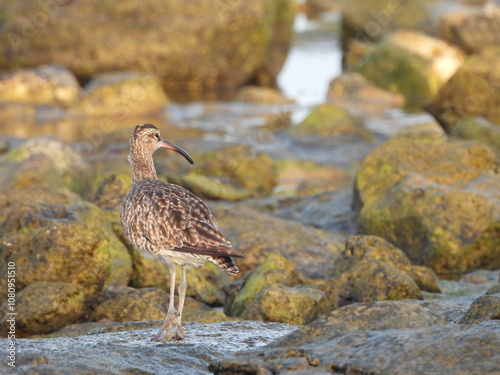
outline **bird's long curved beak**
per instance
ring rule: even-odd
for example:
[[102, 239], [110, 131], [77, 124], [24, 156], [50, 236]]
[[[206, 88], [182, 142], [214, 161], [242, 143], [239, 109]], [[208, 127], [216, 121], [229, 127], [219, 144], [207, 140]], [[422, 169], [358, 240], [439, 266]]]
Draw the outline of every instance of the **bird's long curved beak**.
[[190, 155], [183, 149], [182, 148], [171, 143], [167, 141], [162, 139], [161, 144], [160, 144], [162, 148], [166, 148], [177, 152], [183, 156], [187, 159], [189, 163], [194, 164], [194, 162]]

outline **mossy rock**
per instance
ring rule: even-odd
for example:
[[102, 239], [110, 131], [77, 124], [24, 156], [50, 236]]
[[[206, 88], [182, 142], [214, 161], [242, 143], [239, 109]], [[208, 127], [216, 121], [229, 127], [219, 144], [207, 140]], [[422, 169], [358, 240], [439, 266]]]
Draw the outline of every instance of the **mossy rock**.
[[276, 284], [288, 286], [292, 286], [297, 284], [299, 280], [298, 276], [295, 270], [296, 265], [282, 256], [277, 254], [272, 254], [258, 267], [246, 276], [241, 289], [236, 295], [232, 305], [228, 308], [232, 315], [237, 316], [241, 316], [245, 310], [250, 304], [261, 290], [267, 285], [272, 284]]
[[454, 127], [462, 120], [469, 117], [482, 117], [494, 124], [500, 125], [500, 85], [497, 84], [500, 78], [500, 52], [494, 52], [469, 57], [460, 68], [439, 91], [439, 92], [432, 102], [426, 108], [437, 120], [447, 133], [451, 133]]
[[[37, 281], [30, 284], [25, 288], [16, 294], [16, 299], [15, 310], [17, 314], [15, 317], [16, 323], [16, 336], [22, 336], [34, 334], [50, 333], [76, 321], [84, 314], [85, 296], [83, 289], [80, 285], [72, 283], [48, 282]], [[0, 321], [1, 328], [4, 334], [8, 331], [8, 323], [9, 315], [5, 315]], [[9, 312], [7, 303], [3, 303], [1, 309], [4, 314]], [[16, 275], [20, 275], [22, 271], [18, 267]]]
[[202, 324], [209, 324], [218, 323], [226, 321], [232, 321], [236, 319], [229, 317], [221, 311], [213, 310], [207, 311], [189, 307], [185, 307], [183, 312], [182, 321], [185, 322], [196, 322]]
[[[26, 0], [16, 1], [8, 0], [0, 12], [5, 28], [0, 36], [0, 69], [38, 66], [56, 61], [70, 70], [80, 79], [87, 80], [101, 73], [113, 71], [131, 71], [151, 74], [158, 76], [163, 86], [169, 90], [174, 89], [193, 90], [221, 85], [225, 87], [235, 87], [253, 79], [260, 84], [271, 85], [281, 69], [290, 45], [295, 12], [294, 1], [282, 0], [229, 3], [215, 3], [210, 0], [200, 0], [193, 2], [180, 2], [172, 0], [148, 0], [140, 3], [130, 0], [111, 1], [106, 3], [94, 0], [76, 4], [72, 2], [59, 3], [47, 8]], [[26, 28], [18, 26], [36, 14], [49, 21], [38, 27], [36, 20]], [[140, 109], [142, 101], [129, 110]], [[97, 10], [101, 17], [94, 17]]]
[[256, 194], [249, 190], [240, 187], [231, 181], [218, 177], [205, 176], [196, 174], [184, 174], [182, 175], [167, 175], [167, 179], [170, 183], [174, 183], [182, 186], [201, 198], [219, 200], [236, 201], [252, 197]]
[[344, 170], [330, 166], [317, 163], [307, 160], [298, 160], [289, 159], [285, 160], [280, 160], [275, 162], [277, 173], [277, 185], [274, 190], [275, 194], [280, 195], [291, 195], [302, 194], [307, 195], [334, 190], [338, 190], [352, 181], [351, 175]]
[[440, 292], [437, 275], [430, 269], [426, 267], [412, 265], [409, 260], [406, 254], [401, 250], [382, 238], [369, 235], [360, 235], [349, 237], [346, 242], [345, 249], [335, 263], [332, 277], [339, 277], [357, 263], [366, 260], [375, 260], [392, 265], [401, 273], [414, 281], [421, 290], [432, 292]]
[[157, 113], [162, 107], [168, 104], [169, 100], [162, 88], [158, 79], [150, 74], [145, 74], [126, 72], [116, 72], [112, 73], [103, 73], [97, 76], [84, 88], [79, 102], [69, 109], [70, 113], [80, 116], [111, 117], [114, 116], [134, 116]]
[[[228, 275], [220, 271], [216, 265], [211, 262], [197, 268], [191, 267], [186, 271], [187, 285], [187, 290], [186, 295], [206, 304], [210, 306], [222, 306], [224, 302], [224, 288], [229, 282]], [[131, 285], [137, 288], [145, 288], [152, 287], [162, 289], [167, 292], [170, 292], [170, 273], [166, 264], [143, 256], [138, 250], [133, 249], [132, 255], [133, 263], [133, 273]], [[181, 269], [178, 267], [176, 274], [176, 286], [180, 281]]]
[[0, 157], [0, 178], [1, 190], [16, 189], [39, 184], [58, 188], [65, 186], [71, 189], [68, 177], [71, 174], [80, 172], [87, 166], [78, 152], [77, 152], [69, 145], [57, 140], [49, 138], [35, 138], [27, 141], [15, 147], [9, 148], [7, 152]]
[[496, 320], [500, 319], [500, 294], [489, 295], [481, 296], [475, 300], [469, 308], [461, 319], [459, 323], [466, 324], [472, 324], [485, 321], [492, 320]]
[[400, 271], [392, 264], [372, 258], [373, 259], [364, 259], [355, 263], [347, 270], [337, 277], [326, 282], [321, 288], [327, 295], [332, 307], [337, 308], [355, 303], [386, 300], [421, 299], [422, 296], [418, 286], [412, 279]]
[[429, 17], [429, 13], [426, 1], [414, 0], [404, 0], [399, 2], [395, 2], [390, 0], [355, 0], [348, 3], [342, 12], [342, 31], [341, 38], [343, 49], [349, 44], [351, 40], [360, 40], [377, 41], [392, 32], [399, 29], [414, 29], [419, 30], [423, 29]]
[[210, 202], [209, 207], [218, 223], [219, 229], [232, 243], [234, 248], [244, 254], [245, 258], [237, 258], [236, 262], [243, 276], [248, 270], [253, 270], [263, 263], [273, 254], [279, 254], [297, 265], [296, 271], [302, 279], [309, 279], [318, 281], [327, 278], [331, 273], [333, 264], [341, 249], [340, 237], [332, 232], [315, 228], [261, 213], [241, 203]]
[[115, 236], [109, 222], [104, 218], [101, 210], [93, 204], [85, 202], [78, 202], [66, 205], [41, 203], [36, 201], [18, 202], [4, 222], [0, 224], [5, 241], [0, 247], [2, 257], [16, 263], [19, 274], [16, 280], [16, 286], [19, 290], [36, 281], [73, 283], [82, 286], [87, 299], [92, 299], [108, 282], [118, 282], [126, 285], [130, 279], [131, 265], [127, 250]]
[[317, 289], [305, 288], [293, 288], [282, 285], [273, 284], [269, 284], [257, 294], [251, 303], [245, 310], [242, 315], [243, 319], [258, 320], [268, 322], [278, 322], [301, 325], [307, 324], [329, 310], [330, 304], [325, 293]]
[[494, 153], [487, 147], [476, 142], [448, 142], [445, 138], [427, 139], [412, 139], [398, 138], [389, 141], [377, 149], [373, 150], [363, 161], [356, 178], [356, 189], [359, 194], [359, 198], [365, 207], [384, 198], [398, 182], [412, 174], [417, 173], [438, 184], [450, 186], [460, 182], [465, 183], [473, 180], [485, 173], [491, 173], [498, 169], [499, 163]]
[[282, 93], [275, 89], [269, 87], [249, 86], [245, 86], [239, 90], [235, 98], [236, 101], [249, 102], [259, 104], [288, 104], [293, 103], [293, 100], [286, 98]]
[[132, 288], [122, 287], [120, 288], [112, 288], [102, 292], [98, 299], [101, 301], [94, 309], [92, 316], [92, 320], [97, 321], [105, 319], [117, 322], [162, 320], [165, 316], [166, 312], [165, 307], [168, 303], [168, 295], [165, 291], [155, 288], [134, 289]]
[[486, 9], [479, 7], [473, 10], [468, 7], [461, 7], [457, 10], [445, 13], [442, 15], [440, 20], [441, 34], [444, 39], [458, 46], [469, 54], [478, 54], [492, 47], [496, 47], [500, 45], [500, 35], [498, 27], [500, 23], [500, 9], [492, 4], [490, 8]]
[[76, 78], [71, 72], [62, 66], [52, 65], [46, 65], [35, 68], [15, 70], [3, 73], [0, 77], [0, 101], [17, 102], [58, 106], [67, 107], [77, 100], [80, 91], [80, 87]]
[[[405, 95], [410, 102], [421, 103], [428, 103], [461, 65], [464, 59], [464, 55], [461, 51], [445, 42], [426, 35], [411, 31], [399, 31], [389, 36], [371, 50], [362, 61], [359, 71], [367, 78], [378, 86], [387, 90]], [[444, 70], [439, 67], [444, 64], [448, 67]]]
[[483, 118], [467, 118], [458, 122], [451, 130], [451, 135], [463, 139], [479, 141], [491, 147], [500, 158], [500, 126], [495, 125]]
[[255, 153], [251, 148], [244, 146], [235, 146], [220, 150], [200, 153], [193, 156], [198, 162], [195, 167], [189, 171], [189, 175], [199, 175], [223, 179], [227, 179], [228, 184], [233, 183], [237, 188], [252, 192], [258, 195], [271, 193], [273, 188], [276, 184], [276, 175], [274, 162], [267, 154], [259, 153]]
[[294, 137], [313, 136], [333, 136], [350, 135], [360, 137], [367, 141], [371, 141], [372, 137], [370, 132], [360, 127], [349, 113], [341, 107], [330, 104], [321, 104], [313, 109], [309, 115], [299, 124], [289, 130], [290, 134]]
[[356, 182], [358, 197], [356, 206], [360, 207], [359, 229], [360, 233], [376, 235], [387, 240], [404, 251], [413, 263], [429, 267], [438, 273], [465, 271], [482, 266], [487, 267], [498, 267], [500, 243], [498, 233], [500, 226], [500, 208], [498, 204], [500, 181], [496, 172], [500, 166], [495, 155], [488, 147], [476, 142], [457, 142], [396, 139], [369, 154], [361, 165]]

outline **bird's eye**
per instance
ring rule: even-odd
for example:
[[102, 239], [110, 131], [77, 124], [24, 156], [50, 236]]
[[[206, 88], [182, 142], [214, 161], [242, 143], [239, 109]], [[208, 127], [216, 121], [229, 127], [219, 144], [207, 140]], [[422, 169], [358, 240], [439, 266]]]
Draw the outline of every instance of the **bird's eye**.
[[155, 139], [159, 141], [161, 140], [159, 132], [158, 134], [157, 132], [154, 136]]

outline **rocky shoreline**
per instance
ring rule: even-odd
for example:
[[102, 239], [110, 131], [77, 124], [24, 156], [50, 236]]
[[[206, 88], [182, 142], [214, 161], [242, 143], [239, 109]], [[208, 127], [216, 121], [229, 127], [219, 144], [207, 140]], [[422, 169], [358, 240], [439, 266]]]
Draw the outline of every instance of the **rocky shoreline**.
[[[101, 13], [128, 20], [120, 24], [103, 16], [87, 36], [77, 43], [61, 35], [70, 26], [79, 31], [97, 1], [82, 6], [58, 1], [50, 10], [47, 24], [21, 44], [13, 59], [8, 31], [22, 36], [23, 24], [40, 6], [23, 0], [0, 8], [7, 32], [0, 34], [0, 70], [0, 121], [5, 128], [0, 144], [0, 275], [15, 271], [11, 281], [2, 277], [0, 296], [0, 345], [9, 348], [12, 314], [15, 310], [15, 374], [93, 373], [268, 374], [500, 374], [500, 121], [499, 55], [496, 36], [490, 34], [500, 18], [499, 6], [480, 8], [463, 5], [450, 12], [421, 0], [395, 7], [389, 0], [341, 2], [341, 23], [301, 31], [297, 44], [320, 33], [332, 39], [340, 28], [345, 72], [331, 81], [323, 103], [305, 108], [272, 87], [292, 40], [291, 29], [295, 10], [328, 9], [326, 2], [310, 1], [300, 6], [290, 1], [223, 4], [214, 11], [213, 3], [200, 0], [197, 22], [189, 23], [195, 7], [150, 0], [150, 10], [127, 0]], [[165, 313], [170, 275], [164, 265], [141, 256], [125, 238], [120, 227], [118, 206], [131, 185], [127, 139], [137, 122], [155, 122], [167, 139], [188, 148], [196, 164], [191, 168], [173, 155], [154, 155], [160, 178], [186, 187], [207, 201], [222, 231], [245, 258], [237, 261], [242, 273], [232, 279], [212, 265], [189, 270], [185, 315], [187, 340], [160, 344], [151, 339]], [[171, 100], [181, 81], [183, 90], [239, 89], [229, 102], [210, 100], [180, 104]], [[115, 57], [109, 43], [119, 49], [138, 37], [114, 38], [140, 14], [135, 32], [151, 41], [129, 49], [149, 48], [148, 53]], [[147, 18], [164, 14], [190, 25], [171, 42], [174, 23], [153, 29]], [[166, 71], [157, 68], [166, 44], [171, 50]], [[3, 360], [0, 373], [12, 373], [13, 367]], [[96, 57], [91, 62], [75, 57], [75, 53]], [[134, 18], [127, 18], [128, 7], [137, 7]], [[202, 28], [212, 38], [196, 39]], [[187, 57], [198, 50], [197, 60]]]

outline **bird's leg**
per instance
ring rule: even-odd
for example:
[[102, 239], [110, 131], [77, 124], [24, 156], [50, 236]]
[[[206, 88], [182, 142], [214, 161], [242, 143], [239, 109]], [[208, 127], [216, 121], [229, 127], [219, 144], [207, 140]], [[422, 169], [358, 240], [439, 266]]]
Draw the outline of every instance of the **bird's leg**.
[[180, 340], [185, 339], [186, 335], [182, 327], [182, 314], [184, 303], [187, 288], [186, 275], [186, 270], [187, 266], [183, 265], [181, 268], [182, 272], [181, 273], [181, 281], [178, 287], [179, 299], [178, 310], [177, 308], [178, 316], [177, 329], [174, 335], [174, 339]]
[[155, 338], [155, 339], [159, 339], [164, 331], [167, 331], [161, 342], [165, 343], [171, 336], [173, 324], [175, 322], [177, 329], [175, 336], [177, 339], [181, 339], [185, 337], [185, 334], [182, 328], [180, 320], [180, 316], [179, 312], [175, 308], [174, 303], [175, 291], [176, 271], [176, 267], [174, 263], [167, 259], [167, 263], [169, 267], [170, 275], [171, 279], [170, 284], [170, 295], [169, 304], [166, 316], [163, 324]]
[[178, 287], [179, 299], [179, 303], [178, 307], [179, 317], [180, 321], [182, 319], [182, 315], [184, 304], [187, 289], [186, 274], [187, 265], [182, 265], [181, 281]]

